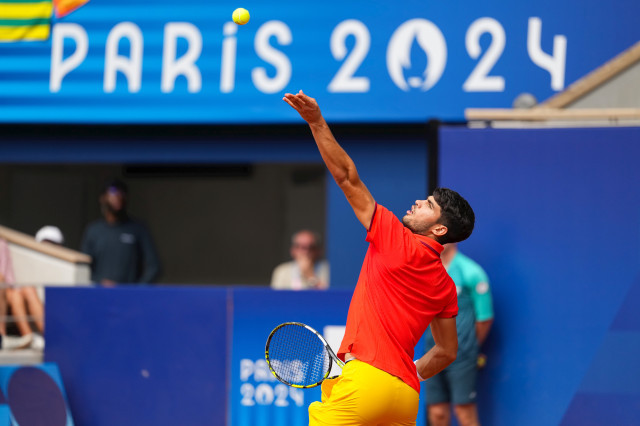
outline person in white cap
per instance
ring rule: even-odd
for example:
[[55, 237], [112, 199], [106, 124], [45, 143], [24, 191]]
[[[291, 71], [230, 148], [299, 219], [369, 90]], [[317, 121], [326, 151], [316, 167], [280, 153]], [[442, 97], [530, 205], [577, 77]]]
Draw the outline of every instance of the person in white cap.
[[64, 245], [64, 237], [62, 233], [58, 227], [49, 225], [43, 227], [37, 232], [35, 237], [36, 241], [41, 242], [47, 242], [60, 245]]
[[[11, 309], [18, 331], [23, 338], [29, 339], [31, 348], [42, 350], [44, 347], [44, 307], [35, 287], [31, 286], [26, 286], [22, 287], [11, 287], [7, 289], [7, 301]], [[60, 245], [64, 244], [64, 237], [61, 231], [58, 227], [49, 225], [41, 228], [36, 234], [35, 238], [37, 242]], [[36, 331], [32, 330], [29, 320], [30, 318], [36, 327]]]

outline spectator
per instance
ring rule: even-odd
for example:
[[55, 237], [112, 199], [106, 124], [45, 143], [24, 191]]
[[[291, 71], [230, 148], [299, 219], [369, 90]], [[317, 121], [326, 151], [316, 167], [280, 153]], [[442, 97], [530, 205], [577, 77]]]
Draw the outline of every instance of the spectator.
[[6, 320], [7, 306], [7, 291], [12, 288], [14, 281], [13, 267], [8, 245], [4, 239], [0, 239], [0, 349], [21, 349], [29, 347], [32, 343], [32, 334], [19, 337], [7, 336]]
[[322, 250], [320, 244], [320, 237], [314, 232], [307, 230], [301, 230], [293, 235], [290, 253], [293, 260], [279, 265], [273, 271], [271, 282], [272, 289], [286, 290], [327, 289], [329, 286], [329, 263], [325, 260], [321, 259]]
[[[458, 251], [456, 244], [447, 244], [441, 256], [443, 264], [457, 287], [459, 312], [456, 321], [459, 348], [457, 359], [444, 370], [426, 381], [427, 400], [429, 424], [433, 426], [449, 426], [451, 418], [451, 403], [460, 426], [479, 426], [479, 421], [476, 400], [476, 378], [478, 368], [482, 366], [480, 362], [484, 358], [480, 356], [479, 349], [487, 336], [493, 321], [493, 313], [492, 298], [486, 273], [477, 263]], [[429, 328], [426, 333], [427, 351], [435, 344]]]
[[[44, 307], [41, 299], [35, 287], [31, 286], [15, 287], [11, 286], [6, 289], [6, 298], [17, 328], [20, 335], [28, 339], [32, 348], [40, 350], [44, 349]], [[45, 242], [60, 245], [64, 244], [64, 238], [60, 229], [54, 226], [44, 226], [36, 234], [35, 239], [39, 242]], [[32, 330], [30, 320], [35, 325], [36, 331]]]
[[36, 233], [35, 237], [36, 241], [41, 242], [46, 242], [62, 246], [64, 243], [64, 237], [61, 231], [58, 227], [54, 226], [44, 226]]
[[153, 282], [159, 274], [159, 261], [150, 233], [142, 223], [129, 217], [126, 209], [127, 205], [128, 191], [127, 186], [121, 180], [111, 180], [105, 186], [99, 198], [103, 219], [92, 222], [87, 228], [83, 238], [81, 250], [92, 257], [91, 274], [92, 281], [106, 286], [113, 286], [117, 283], [132, 284], [136, 283], [140, 284]]

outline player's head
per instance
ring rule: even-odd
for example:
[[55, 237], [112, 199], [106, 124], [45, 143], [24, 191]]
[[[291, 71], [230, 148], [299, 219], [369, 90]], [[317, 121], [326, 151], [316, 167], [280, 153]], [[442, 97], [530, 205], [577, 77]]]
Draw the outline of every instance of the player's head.
[[100, 196], [100, 203], [103, 209], [103, 212], [108, 212], [117, 216], [125, 214], [128, 190], [127, 185], [123, 182], [117, 179], [111, 179], [106, 183]]
[[316, 233], [309, 230], [302, 230], [293, 234], [291, 248], [290, 250], [292, 258], [296, 259], [301, 255], [309, 257], [316, 261], [320, 257], [321, 251], [321, 237]]
[[455, 191], [445, 188], [436, 188], [431, 196], [424, 200], [416, 200], [416, 202], [403, 218], [403, 224], [413, 232], [418, 234], [431, 236], [442, 244], [453, 243], [465, 240], [471, 235], [475, 221], [475, 215], [469, 203]]

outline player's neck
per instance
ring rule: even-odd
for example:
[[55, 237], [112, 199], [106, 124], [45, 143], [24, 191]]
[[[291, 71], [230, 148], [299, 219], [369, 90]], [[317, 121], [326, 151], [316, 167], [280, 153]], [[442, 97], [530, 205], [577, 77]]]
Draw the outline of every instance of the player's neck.
[[446, 245], [444, 249], [441, 254], [441, 260], [444, 266], [447, 267], [451, 262], [455, 256], [457, 252], [458, 251], [456, 246], [454, 245], [455, 246]]

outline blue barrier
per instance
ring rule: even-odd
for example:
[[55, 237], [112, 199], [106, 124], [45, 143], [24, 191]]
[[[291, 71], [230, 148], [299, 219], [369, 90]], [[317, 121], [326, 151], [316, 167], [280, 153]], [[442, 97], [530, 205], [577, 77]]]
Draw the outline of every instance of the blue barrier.
[[[308, 404], [320, 399], [320, 387], [304, 390], [290, 388], [277, 381], [268, 369], [264, 356], [266, 339], [270, 331], [284, 321], [300, 321], [326, 333], [326, 326], [344, 327], [352, 290], [331, 290], [319, 292], [274, 291], [270, 289], [242, 288], [225, 289], [205, 288], [120, 288], [115, 289], [87, 288], [81, 289], [47, 288], [47, 342], [46, 359], [58, 362], [69, 391], [69, 404], [78, 424], [101, 425], [167, 425], [302, 426], [308, 424]], [[421, 409], [418, 425], [424, 425], [424, 415]], [[419, 342], [416, 355], [423, 353], [423, 343]], [[330, 341], [336, 350], [340, 343]]]
[[114, 289], [92, 288], [48, 288], [46, 292], [46, 360], [57, 362], [67, 389], [70, 407], [77, 424], [94, 426], [133, 425], [224, 425], [226, 420], [228, 318], [228, 293], [226, 289], [156, 288], [125, 288]]

